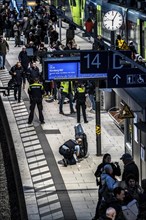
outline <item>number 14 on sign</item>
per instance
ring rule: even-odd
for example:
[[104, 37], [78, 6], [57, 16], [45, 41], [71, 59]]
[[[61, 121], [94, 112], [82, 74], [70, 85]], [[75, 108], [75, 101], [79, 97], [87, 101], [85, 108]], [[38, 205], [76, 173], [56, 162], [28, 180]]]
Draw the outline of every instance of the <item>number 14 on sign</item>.
[[89, 52], [82, 52], [80, 56], [82, 57], [80, 57], [81, 65], [81, 73], [105, 73], [107, 72], [108, 60], [107, 52], [103, 51], [91, 52], [91, 51]]
[[97, 69], [98, 67], [98, 70], [101, 64], [99, 60], [99, 54], [97, 54], [93, 57], [92, 58], [90, 54], [88, 54], [85, 56], [84, 57], [86, 60], [86, 68], [88, 68], [88, 69], [92, 67], [92, 66], [96, 66]]

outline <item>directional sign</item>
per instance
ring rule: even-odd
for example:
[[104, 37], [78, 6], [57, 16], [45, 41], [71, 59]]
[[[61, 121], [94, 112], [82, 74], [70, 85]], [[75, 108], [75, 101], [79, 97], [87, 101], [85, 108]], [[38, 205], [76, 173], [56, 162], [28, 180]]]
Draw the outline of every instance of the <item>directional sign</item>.
[[99, 51], [95, 52], [89, 51], [84, 51], [86, 52], [81, 52], [80, 58], [81, 68], [81, 73], [103, 73], [107, 72], [108, 64], [108, 56], [107, 51]]
[[[81, 66], [81, 73], [103, 73], [107, 72], [108, 69], [118, 69], [131, 68], [131, 65], [124, 65], [122, 64], [124, 63], [126, 64], [126, 61], [119, 55], [115, 52], [109, 51], [84, 51], [86, 52], [81, 52], [80, 58]], [[121, 51], [121, 54], [130, 58], [131, 56], [131, 51]]]
[[113, 70], [108, 70], [107, 85], [108, 88], [119, 88], [136, 87], [146, 87], [146, 73], [145, 73], [140, 70], [136, 68], [131, 68], [131, 69]]

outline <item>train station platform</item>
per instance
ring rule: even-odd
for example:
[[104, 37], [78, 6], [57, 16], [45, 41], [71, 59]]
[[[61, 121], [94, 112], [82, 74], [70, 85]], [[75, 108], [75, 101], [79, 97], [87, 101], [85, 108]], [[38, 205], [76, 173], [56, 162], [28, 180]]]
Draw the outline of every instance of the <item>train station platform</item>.
[[[64, 103], [64, 109], [65, 115], [60, 115], [58, 101], [48, 102], [44, 98], [43, 103], [43, 111], [45, 120], [45, 124], [41, 125], [39, 122], [37, 108], [34, 119], [33, 124], [29, 125], [27, 124], [29, 112], [29, 99], [27, 91], [28, 85], [22, 92], [22, 98], [21, 103], [17, 103], [14, 99], [13, 91], [10, 92], [10, 96], [7, 97], [1, 96], [9, 124], [15, 148], [19, 166], [26, 206], [28, 217], [29, 220], [89, 220], [93, 218], [98, 198], [98, 193], [94, 173], [98, 164], [102, 161], [102, 156], [98, 157], [96, 155], [95, 115], [87, 110], [87, 116], [89, 123], [85, 124], [81, 121], [82, 126], [87, 136], [88, 144], [89, 148], [88, 152], [89, 156], [75, 165], [64, 167], [62, 164], [58, 163], [62, 158], [58, 151], [59, 147], [67, 140], [75, 137], [74, 127], [76, 124], [76, 114], [69, 114], [69, 105]], [[106, 153], [110, 153], [112, 157], [112, 161], [118, 161], [122, 168], [122, 165], [119, 159], [124, 152], [124, 137], [122, 133], [111, 118], [106, 111], [101, 111], [101, 136], [102, 154]], [[14, 47], [14, 38], [7, 42], [9, 43], [10, 49], [7, 55], [7, 65], [5, 70], [0, 70], [0, 82], [1, 86], [6, 86], [10, 78], [9, 71], [10, 67], [16, 63], [18, 59], [18, 54], [22, 49], [19, 47]], [[79, 32], [76, 36], [77, 45], [82, 49], [92, 49], [92, 44], [85, 39], [81, 38]], [[62, 28], [62, 39], [65, 39], [65, 28]]]

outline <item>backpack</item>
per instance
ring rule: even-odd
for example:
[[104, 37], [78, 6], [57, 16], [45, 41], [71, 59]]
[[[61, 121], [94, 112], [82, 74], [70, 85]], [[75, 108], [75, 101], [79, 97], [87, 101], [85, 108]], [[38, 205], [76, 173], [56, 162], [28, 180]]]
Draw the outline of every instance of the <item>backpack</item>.
[[137, 200], [133, 199], [133, 200], [126, 205], [127, 206], [122, 206], [122, 212], [126, 220], [136, 220], [139, 212], [137, 204]]
[[16, 79], [15, 78], [11, 78], [13, 79], [10, 79], [8, 83], [8, 87], [11, 88], [17, 87], [18, 84]]

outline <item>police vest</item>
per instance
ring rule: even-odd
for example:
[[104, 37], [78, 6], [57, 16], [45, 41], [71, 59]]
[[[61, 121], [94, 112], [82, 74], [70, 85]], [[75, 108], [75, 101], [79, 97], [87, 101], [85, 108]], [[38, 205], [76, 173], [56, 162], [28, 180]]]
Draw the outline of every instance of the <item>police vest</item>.
[[122, 50], [128, 50], [129, 48], [126, 42], [124, 41], [126, 40], [121, 40], [123, 39], [119, 40], [118, 41], [118, 48]]
[[85, 93], [85, 87], [80, 88], [82, 87], [78, 87], [77, 90], [78, 93]]
[[[61, 87], [63, 88], [62, 91], [63, 92], [68, 94], [69, 92], [69, 82], [68, 81], [66, 82], [61, 82]], [[71, 92], [73, 92], [73, 85], [71, 81]]]

